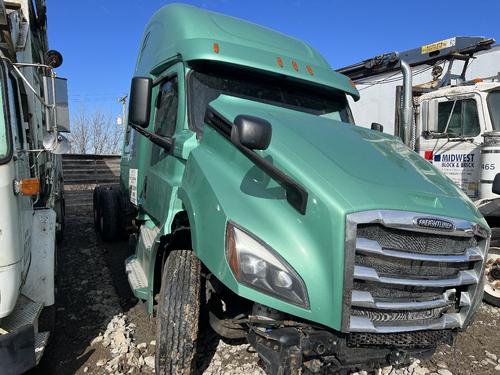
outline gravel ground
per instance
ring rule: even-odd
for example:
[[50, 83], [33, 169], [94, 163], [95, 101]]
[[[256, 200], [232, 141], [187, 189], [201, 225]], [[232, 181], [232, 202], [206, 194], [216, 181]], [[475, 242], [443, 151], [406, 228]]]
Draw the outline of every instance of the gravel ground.
[[[28, 375], [107, 374], [154, 374], [155, 320], [147, 315], [145, 306], [132, 296], [124, 271], [124, 261], [130, 254], [126, 241], [110, 244], [101, 242], [95, 235], [92, 222], [92, 213], [89, 207], [72, 208], [68, 211], [66, 233], [58, 254], [57, 327], [40, 366]], [[376, 371], [381, 374], [399, 375], [450, 374], [500, 374], [500, 309], [483, 304], [472, 325], [466, 332], [459, 335], [453, 347], [442, 346], [430, 360], [423, 361], [415, 360], [411, 366], [401, 369], [386, 368]], [[264, 374], [256, 355], [244, 341], [231, 341], [221, 339], [207, 327], [199, 341], [197, 361], [198, 373], [207, 375], [224, 374]], [[356, 374], [363, 375], [367, 373], [362, 371]]]

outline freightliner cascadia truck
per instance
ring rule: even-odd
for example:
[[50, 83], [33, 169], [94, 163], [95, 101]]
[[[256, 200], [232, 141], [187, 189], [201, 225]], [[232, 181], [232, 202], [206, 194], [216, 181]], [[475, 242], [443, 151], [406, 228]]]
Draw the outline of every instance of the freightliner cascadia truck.
[[[353, 105], [353, 112], [358, 115], [367, 109], [365, 103], [376, 104], [379, 117], [389, 117], [394, 119], [394, 134], [403, 135], [405, 127], [409, 129], [406, 143], [461, 188], [475, 204], [492, 228], [491, 244], [485, 270], [485, 300], [500, 308], [500, 175], [495, 179], [500, 170], [500, 79], [498, 66], [500, 55], [494, 39], [482, 37], [454, 37], [399, 53], [387, 53], [338, 70], [353, 79], [364, 95], [363, 99]], [[406, 125], [401, 110], [404, 87], [408, 87], [409, 111], [410, 117]], [[409, 83], [401, 84], [403, 77], [398, 73], [402, 61], [408, 64], [409, 69], [403, 71], [403, 76], [407, 73]], [[484, 74], [471, 76], [469, 68], [474, 70], [474, 74]]]
[[399, 137], [354, 125], [347, 97], [359, 100], [359, 92], [348, 77], [335, 72], [315, 49], [301, 41], [245, 21], [185, 5], [169, 5], [159, 10], [146, 27], [132, 80], [119, 186], [99, 186], [94, 193], [95, 227], [107, 241], [131, 230], [130, 242], [135, 252], [125, 263], [128, 279], [135, 296], [147, 303], [149, 313], [157, 315], [156, 374], [188, 374], [195, 370], [197, 340], [205, 318], [222, 337], [248, 339], [269, 374], [336, 372], [375, 368], [388, 364], [403, 365], [411, 358], [431, 355], [440, 343], [452, 343], [455, 334], [468, 326], [482, 298], [484, 265], [490, 236], [488, 224], [468, 197], [436, 168], [406, 146]]
[[56, 77], [53, 69], [61, 64], [62, 58], [58, 52], [48, 50], [46, 25], [45, 1], [20, 0], [7, 2], [0, 1], [0, 227], [0, 373], [11, 375], [24, 373], [39, 362], [49, 339], [55, 316], [55, 285], [56, 237], [61, 236], [64, 223], [64, 202], [60, 154], [68, 149], [68, 142], [60, 132], [68, 130], [68, 117], [66, 81]]

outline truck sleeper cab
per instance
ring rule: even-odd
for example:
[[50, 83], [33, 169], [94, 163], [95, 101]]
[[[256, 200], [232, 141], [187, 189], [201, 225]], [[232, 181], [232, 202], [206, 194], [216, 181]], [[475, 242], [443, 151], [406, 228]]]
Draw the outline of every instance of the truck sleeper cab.
[[223, 337], [248, 339], [271, 374], [300, 373], [304, 367], [314, 373], [326, 368], [341, 371], [404, 363], [410, 356], [430, 355], [440, 342], [451, 342], [456, 331], [466, 328], [481, 299], [481, 282], [490, 229], [468, 197], [397, 138], [353, 125], [346, 96], [360, 97], [348, 78], [333, 71], [316, 51], [300, 41], [244, 21], [184, 5], [169, 5], [159, 10], [146, 27], [131, 88], [127, 131], [122, 156], [120, 187], [99, 187], [95, 194], [96, 227], [105, 236], [134, 220], [137, 230], [132, 235], [136, 253], [126, 261], [126, 273], [135, 296], [147, 301], [150, 314], [156, 311], [158, 327], [156, 365], [157, 374], [188, 373], [193, 370], [200, 315], [206, 313], [213, 329]]

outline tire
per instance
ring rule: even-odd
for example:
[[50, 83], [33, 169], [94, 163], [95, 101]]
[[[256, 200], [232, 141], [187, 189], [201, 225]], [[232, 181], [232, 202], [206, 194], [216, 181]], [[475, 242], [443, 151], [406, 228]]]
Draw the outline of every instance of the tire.
[[156, 374], [162, 375], [173, 374], [190, 374], [194, 370], [195, 364], [196, 343], [198, 335], [200, 307], [201, 263], [191, 250], [174, 250], [169, 254], [163, 269], [161, 286], [157, 317]]
[[119, 225], [120, 215], [118, 202], [115, 191], [111, 189], [101, 189], [99, 205], [100, 209], [99, 215], [100, 221], [101, 238], [105, 241], [113, 241], [118, 239], [120, 231], [119, 230]]
[[496, 247], [490, 247], [488, 257], [486, 261], [485, 279], [484, 298], [485, 301], [497, 307], [500, 307], [500, 248]]
[[99, 186], [94, 187], [93, 196], [93, 211], [94, 227], [96, 232], [99, 233], [101, 232], [101, 228], [100, 224], [101, 220], [100, 215], [101, 215], [100, 204], [100, 197], [102, 190], [103, 189]]

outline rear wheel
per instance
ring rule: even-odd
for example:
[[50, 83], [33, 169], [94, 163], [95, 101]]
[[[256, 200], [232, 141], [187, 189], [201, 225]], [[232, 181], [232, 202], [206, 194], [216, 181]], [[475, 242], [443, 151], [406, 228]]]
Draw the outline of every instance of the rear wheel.
[[500, 248], [496, 247], [490, 247], [488, 257], [486, 263], [485, 275], [484, 300], [491, 304], [495, 306], [500, 307]]
[[189, 374], [194, 370], [196, 346], [200, 309], [200, 290], [201, 266], [200, 262], [193, 252], [189, 250], [174, 250], [169, 254], [163, 269], [157, 319], [156, 373], [161, 375], [172, 374]]
[[114, 190], [110, 188], [106, 188], [101, 190], [100, 197], [100, 203], [98, 207], [100, 207], [99, 217], [101, 236], [104, 241], [112, 241], [118, 239], [120, 226], [119, 225], [120, 216], [118, 200], [116, 194]]

